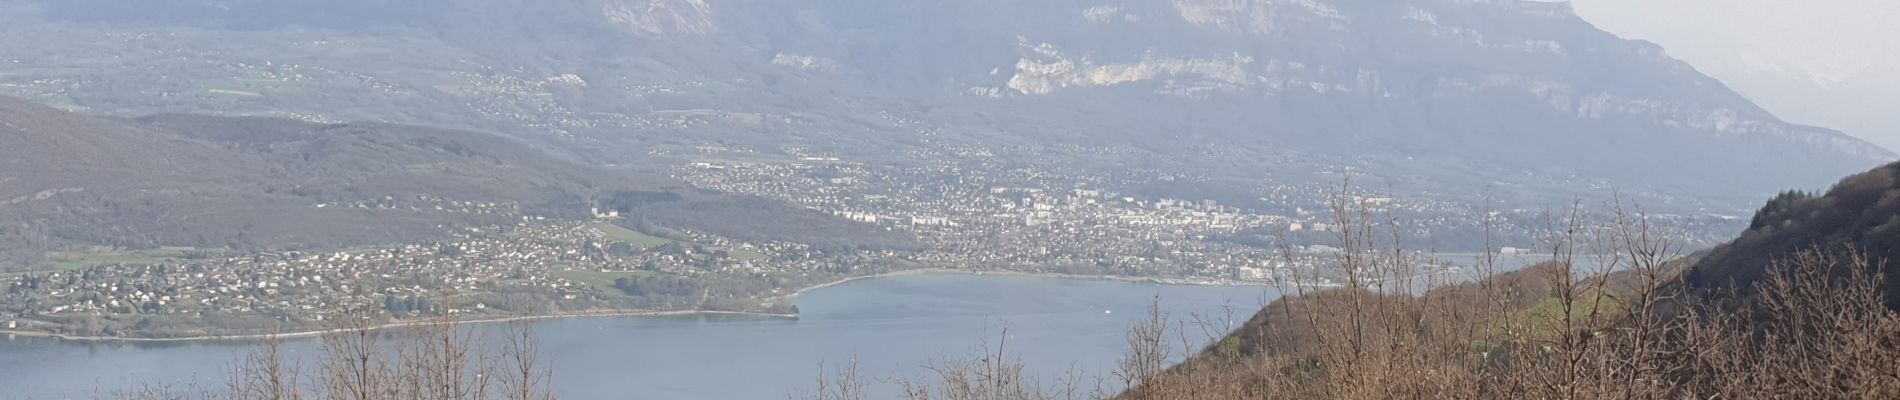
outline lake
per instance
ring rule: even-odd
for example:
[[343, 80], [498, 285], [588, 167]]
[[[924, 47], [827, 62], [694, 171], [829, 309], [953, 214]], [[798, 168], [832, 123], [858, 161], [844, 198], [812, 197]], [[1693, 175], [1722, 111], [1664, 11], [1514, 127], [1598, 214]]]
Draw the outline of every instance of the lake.
[[[1022, 358], [1031, 372], [1050, 382], [1074, 370], [1084, 377], [1108, 376], [1126, 348], [1126, 330], [1146, 317], [1148, 305], [1159, 300], [1162, 311], [1182, 320], [1194, 313], [1227, 320], [1224, 309], [1232, 308], [1232, 324], [1239, 325], [1274, 295], [1262, 287], [1178, 286], [1099, 280], [1078, 280], [1014, 276], [918, 275], [861, 280], [808, 292], [795, 301], [803, 313], [798, 319], [727, 315], [616, 317], [553, 319], [534, 322], [544, 359], [554, 364], [554, 384], [562, 397], [575, 399], [776, 399], [812, 391], [822, 362], [832, 367], [856, 358], [862, 378], [923, 377], [929, 361], [978, 355], [986, 337], [994, 341], [1008, 327], [1007, 351]], [[147, 383], [215, 388], [255, 342], [120, 343], [65, 342], [46, 338], [14, 337], [0, 342], [0, 397], [34, 399], [90, 398]], [[309, 371], [318, 345], [315, 339], [287, 340], [285, 349]], [[891, 385], [873, 384], [873, 399], [894, 396]], [[478, 329], [499, 331], [500, 325], [477, 325]]]

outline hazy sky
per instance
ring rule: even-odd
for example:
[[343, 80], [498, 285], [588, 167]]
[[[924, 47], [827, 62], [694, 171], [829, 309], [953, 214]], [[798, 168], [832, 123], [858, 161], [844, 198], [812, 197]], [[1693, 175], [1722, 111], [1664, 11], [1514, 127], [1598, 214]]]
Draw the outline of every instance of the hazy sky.
[[1611, 32], [1627, 38], [1648, 40], [1662, 45], [1672, 55], [1725, 82], [1783, 118], [1792, 122], [1835, 128], [1900, 151], [1900, 0], [1573, 0], [1576, 10], [1586, 19]]

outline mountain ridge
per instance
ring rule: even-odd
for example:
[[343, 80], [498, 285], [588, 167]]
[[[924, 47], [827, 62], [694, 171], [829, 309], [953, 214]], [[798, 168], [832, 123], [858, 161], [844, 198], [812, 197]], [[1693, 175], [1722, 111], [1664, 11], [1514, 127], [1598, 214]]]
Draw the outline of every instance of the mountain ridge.
[[[506, 133], [594, 164], [684, 162], [701, 146], [739, 146], [767, 154], [824, 153], [882, 162], [916, 162], [899, 154], [980, 146], [1013, 158], [1085, 165], [1099, 153], [1127, 153], [1084, 168], [1103, 170], [1169, 158], [1177, 171], [1250, 180], [1308, 180], [1318, 171], [1358, 169], [1404, 182], [1437, 182], [1397, 190], [1461, 187], [1461, 193], [1479, 192], [1475, 182], [1500, 181], [1561, 193], [1557, 180], [1739, 201], [1784, 188], [1812, 185], [1895, 158], [1891, 151], [1831, 130], [1788, 124], [1649, 43], [1621, 39], [1588, 25], [1565, 4], [1508, 0], [1411, 0], [1400, 2], [1281, 0], [890, 2], [846, 5], [804, 1], [580, 0], [530, 4], [512, 0], [283, 2], [167, 0], [100, 14], [85, 3], [9, 0], [20, 37], [38, 37], [51, 29], [80, 37], [120, 38], [137, 47], [179, 46], [199, 58], [187, 63], [154, 53], [158, 70], [210, 61], [229, 72], [198, 72], [142, 93], [113, 89], [119, 80], [147, 74], [125, 69], [126, 77], [81, 76], [35, 67], [15, 77], [17, 95], [125, 116], [209, 110], [224, 114], [293, 116], [314, 120], [377, 120]], [[1439, 162], [1482, 166], [1478, 174], [1423, 172]], [[1196, 145], [1221, 147], [1232, 155], [1204, 158]], [[175, 93], [188, 101], [159, 101], [152, 93]], [[95, 82], [84, 85], [46, 84], [63, 78]], [[126, 38], [139, 29], [165, 33]], [[103, 39], [99, 51], [121, 47]], [[1260, 163], [1291, 156], [1295, 163]]]

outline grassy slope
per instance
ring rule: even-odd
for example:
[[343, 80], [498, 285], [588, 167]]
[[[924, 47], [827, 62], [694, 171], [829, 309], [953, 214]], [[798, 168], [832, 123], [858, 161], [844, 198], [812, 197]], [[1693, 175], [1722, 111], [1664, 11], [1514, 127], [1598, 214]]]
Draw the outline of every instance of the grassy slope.
[[[596, 223], [591, 226], [604, 232], [608, 238], [628, 243], [637, 247], [649, 249], [674, 243], [678, 243], [684, 246], [692, 246], [698, 243], [686, 242], [656, 236], [640, 232], [614, 224], [606, 223]], [[770, 256], [753, 250], [733, 248], [727, 250], [734, 259], [742, 261], [762, 261], [770, 259]]]
[[565, 271], [558, 271], [553, 274], [557, 277], [587, 284], [602, 293], [615, 296], [625, 296], [621, 291], [615, 288], [615, 281], [622, 278], [636, 279], [657, 274], [653, 272], [641, 271], [594, 271], [569, 270]]

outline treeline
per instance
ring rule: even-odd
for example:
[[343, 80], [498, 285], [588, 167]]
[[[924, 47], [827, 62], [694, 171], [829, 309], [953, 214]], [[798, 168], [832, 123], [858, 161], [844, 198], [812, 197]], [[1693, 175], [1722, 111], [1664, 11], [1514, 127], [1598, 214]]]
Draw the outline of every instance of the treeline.
[[796, 309], [788, 303], [765, 299], [790, 294], [790, 290], [818, 285], [852, 276], [867, 275], [891, 271], [888, 266], [863, 266], [848, 272], [832, 271], [814, 271], [803, 273], [770, 273], [751, 276], [704, 275], [680, 276], [659, 273], [618, 278], [611, 289], [626, 295], [621, 298], [608, 296], [601, 299], [618, 308], [626, 309], [761, 312], [779, 314], [796, 314]]
[[[1770, 267], [1777, 261], [1788, 258], [1803, 250], [1816, 247], [1849, 249], [1865, 253], [1873, 260], [1900, 260], [1900, 164], [1892, 164], [1846, 178], [1824, 193], [1785, 192], [1768, 201], [1751, 221], [1750, 227], [1733, 242], [1716, 248], [1687, 273], [1683, 286], [1698, 294], [1711, 294], [1729, 290], [1751, 293], [1754, 284], [1769, 276]], [[1900, 274], [1900, 262], [1886, 262], [1876, 266], [1889, 280], [1882, 283], [1886, 303], [1890, 309], [1900, 310], [1900, 281], [1891, 281]]]
[[670, 192], [648, 191], [616, 191], [597, 201], [598, 207], [602, 210], [610, 210], [625, 214], [633, 211], [642, 207], [679, 201], [684, 198], [678, 194]]
[[691, 279], [662, 275], [651, 275], [635, 278], [624, 277], [616, 280], [614, 287], [628, 295], [640, 297], [651, 296], [665, 296], [684, 297], [701, 295], [703, 288], [699, 283]]
[[806, 244], [821, 249], [921, 250], [925, 247], [913, 237], [901, 232], [886, 230], [876, 226], [845, 220], [820, 212], [766, 199], [747, 196], [726, 196], [661, 204], [637, 210], [632, 217], [668, 227], [676, 227], [746, 241], [783, 241]]

